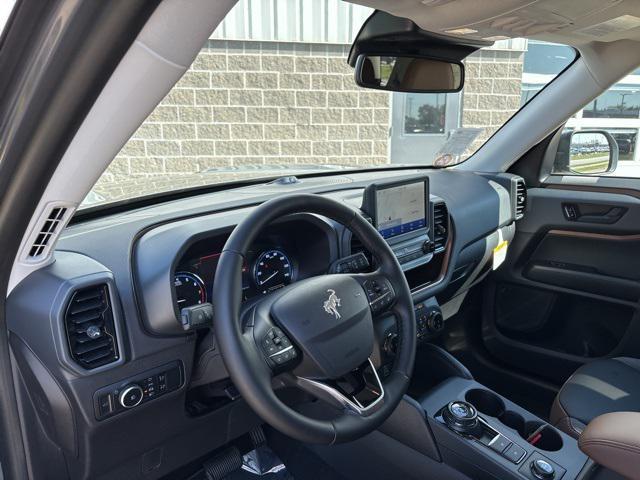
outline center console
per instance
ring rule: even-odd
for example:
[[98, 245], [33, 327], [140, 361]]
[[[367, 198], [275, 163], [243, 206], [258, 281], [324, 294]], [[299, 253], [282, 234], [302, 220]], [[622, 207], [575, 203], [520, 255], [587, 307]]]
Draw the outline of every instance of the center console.
[[420, 401], [444, 462], [473, 478], [485, 478], [547, 480], [572, 479], [579, 478], [588, 459], [579, 449], [575, 440], [527, 411], [471, 379], [451, 377], [430, 391]]

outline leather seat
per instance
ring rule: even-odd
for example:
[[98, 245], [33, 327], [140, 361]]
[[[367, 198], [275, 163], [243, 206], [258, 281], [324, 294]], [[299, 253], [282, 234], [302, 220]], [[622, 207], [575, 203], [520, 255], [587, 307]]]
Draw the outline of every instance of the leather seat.
[[640, 412], [640, 359], [624, 357], [593, 361], [581, 367], [568, 379], [559, 392], [551, 409], [550, 420], [555, 426], [573, 437], [577, 438], [591, 420], [600, 415], [607, 413], [625, 411]]

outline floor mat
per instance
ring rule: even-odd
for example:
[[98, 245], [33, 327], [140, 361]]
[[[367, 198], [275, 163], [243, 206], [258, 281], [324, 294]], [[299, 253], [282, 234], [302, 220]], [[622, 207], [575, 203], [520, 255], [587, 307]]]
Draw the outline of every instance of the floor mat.
[[297, 480], [348, 480], [337, 472], [330, 466], [303, 444], [280, 433], [272, 428], [268, 427], [264, 429], [268, 439], [268, 443], [283, 461], [287, 468], [287, 471]]

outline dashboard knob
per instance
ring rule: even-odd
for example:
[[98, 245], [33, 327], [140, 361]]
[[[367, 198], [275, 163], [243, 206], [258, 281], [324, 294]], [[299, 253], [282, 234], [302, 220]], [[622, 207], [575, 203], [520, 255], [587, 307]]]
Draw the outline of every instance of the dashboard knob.
[[531, 462], [530, 466], [532, 474], [537, 478], [542, 480], [553, 479], [555, 475], [555, 471], [552, 465], [548, 462], [542, 459], [538, 459]]
[[118, 397], [119, 402], [122, 407], [127, 408], [132, 408], [138, 405], [142, 402], [143, 396], [143, 390], [139, 385], [133, 384], [132, 385], [128, 385], [123, 388]]
[[444, 320], [442, 314], [439, 310], [435, 310], [430, 312], [427, 320], [427, 326], [430, 333], [437, 333], [441, 331], [444, 327]]

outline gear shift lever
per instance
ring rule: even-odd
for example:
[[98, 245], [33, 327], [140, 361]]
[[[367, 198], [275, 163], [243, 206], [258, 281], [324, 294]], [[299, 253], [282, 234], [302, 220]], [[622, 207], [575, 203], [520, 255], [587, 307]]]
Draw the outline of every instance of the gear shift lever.
[[442, 416], [447, 426], [452, 430], [460, 434], [469, 435], [478, 434], [479, 426], [477, 410], [470, 403], [462, 401], [453, 401], [446, 406], [442, 412]]

